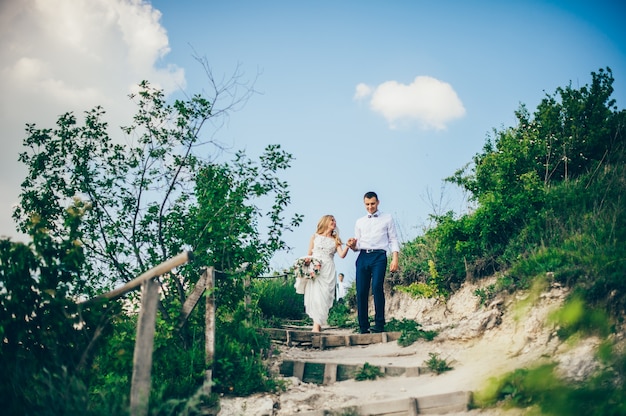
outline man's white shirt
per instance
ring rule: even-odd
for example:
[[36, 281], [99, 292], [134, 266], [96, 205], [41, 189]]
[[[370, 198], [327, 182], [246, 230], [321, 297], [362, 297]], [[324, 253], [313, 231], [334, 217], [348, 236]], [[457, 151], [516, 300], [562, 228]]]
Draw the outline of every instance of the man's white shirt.
[[393, 252], [399, 252], [399, 244], [396, 229], [391, 215], [377, 211], [376, 213], [359, 218], [356, 222], [355, 227], [355, 237], [357, 240], [357, 249], [361, 250], [372, 249], [381, 249]]

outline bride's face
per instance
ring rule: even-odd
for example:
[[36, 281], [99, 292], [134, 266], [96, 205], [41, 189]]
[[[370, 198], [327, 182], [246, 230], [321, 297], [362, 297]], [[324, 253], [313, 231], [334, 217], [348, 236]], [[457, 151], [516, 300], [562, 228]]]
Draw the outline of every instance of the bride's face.
[[332, 217], [329, 222], [327, 227], [330, 232], [336, 228], [336, 221], [334, 217]]

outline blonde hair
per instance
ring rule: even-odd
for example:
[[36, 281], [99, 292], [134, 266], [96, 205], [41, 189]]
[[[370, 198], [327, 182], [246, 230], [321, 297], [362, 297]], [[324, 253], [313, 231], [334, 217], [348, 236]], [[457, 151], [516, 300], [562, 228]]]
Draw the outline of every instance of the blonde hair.
[[[317, 227], [316, 233], [319, 234], [323, 234], [326, 230], [327, 229], [330, 222], [335, 217], [332, 215], [324, 215], [319, 221]], [[332, 233], [332, 236], [335, 240], [337, 245], [342, 245], [342, 242], [339, 236], [339, 232], [337, 227], [336, 226]]]

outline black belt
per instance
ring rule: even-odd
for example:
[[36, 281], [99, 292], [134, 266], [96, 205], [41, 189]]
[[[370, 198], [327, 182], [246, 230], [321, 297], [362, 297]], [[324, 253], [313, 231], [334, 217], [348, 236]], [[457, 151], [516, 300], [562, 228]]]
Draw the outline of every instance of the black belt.
[[382, 249], [364, 249], [360, 251], [362, 251], [366, 253], [366, 254], [375, 253], [386, 253], [386, 250]]

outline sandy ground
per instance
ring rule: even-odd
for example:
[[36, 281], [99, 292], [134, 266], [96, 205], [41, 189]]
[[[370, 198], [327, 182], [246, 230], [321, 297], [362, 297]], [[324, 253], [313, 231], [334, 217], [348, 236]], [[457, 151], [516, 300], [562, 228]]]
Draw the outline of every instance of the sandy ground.
[[[302, 360], [343, 364], [368, 364], [383, 366], [424, 367], [430, 353], [435, 353], [454, 368], [441, 374], [424, 374], [416, 377], [398, 376], [365, 381], [346, 380], [327, 385], [304, 383], [293, 377], [287, 378], [288, 390], [279, 394], [262, 394], [244, 398], [222, 398], [220, 416], [243, 415], [273, 416], [292, 415], [318, 409], [337, 409], [360, 404], [464, 391], [479, 391], [490, 378], [552, 358], [562, 346], [554, 334], [554, 329], [544, 323], [548, 314], [562, 300], [564, 293], [557, 288], [525, 307], [512, 307], [520, 298], [494, 304], [490, 307], [480, 306], [472, 299], [473, 287], [459, 293], [456, 301], [450, 301], [445, 305], [424, 304], [417, 305], [409, 299], [390, 302], [395, 316], [413, 318], [428, 324], [423, 327], [439, 328], [439, 335], [432, 341], [421, 340], [407, 347], [400, 347], [396, 341], [365, 346], [336, 347], [324, 350], [308, 347], [292, 347], [277, 345], [280, 352], [278, 360]], [[461, 412], [452, 415], [523, 415], [521, 410], [488, 409]], [[331, 334], [347, 334], [349, 330], [326, 328], [325, 332]]]
[[292, 388], [280, 396], [281, 407], [284, 412], [277, 411], [276, 415], [289, 415], [295, 410], [312, 410], [320, 407], [318, 402], [305, 407], [299, 405], [312, 395], [318, 396], [326, 408], [343, 407], [373, 402], [424, 396], [461, 391], [476, 391], [482, 388], [489, 378], [528, 365], [541, 359], [546, 350], [542, 349], [534, 349], [523, 354], [518, 354], [512, 337], [490, 336], [479, 340], [465, 341], [419, 341], [408, 347], [402, 347], [396, 342], [366, 346], [342, 347], [322, 351], [313, 349], [283, 348], [282, 359], [287, 359], [354, 364], [368, 363], [372, 365], [407, 367], [425, 366], [424, 362], [429, 359], [429, 353], [436, 353], [448, 362], [453, 369], [438, 375], [434, 374], [426, 374], [415, 377], [387, 377], [364, 381], [346, 380], [326, 386], [314, 386], [294, 380]]

